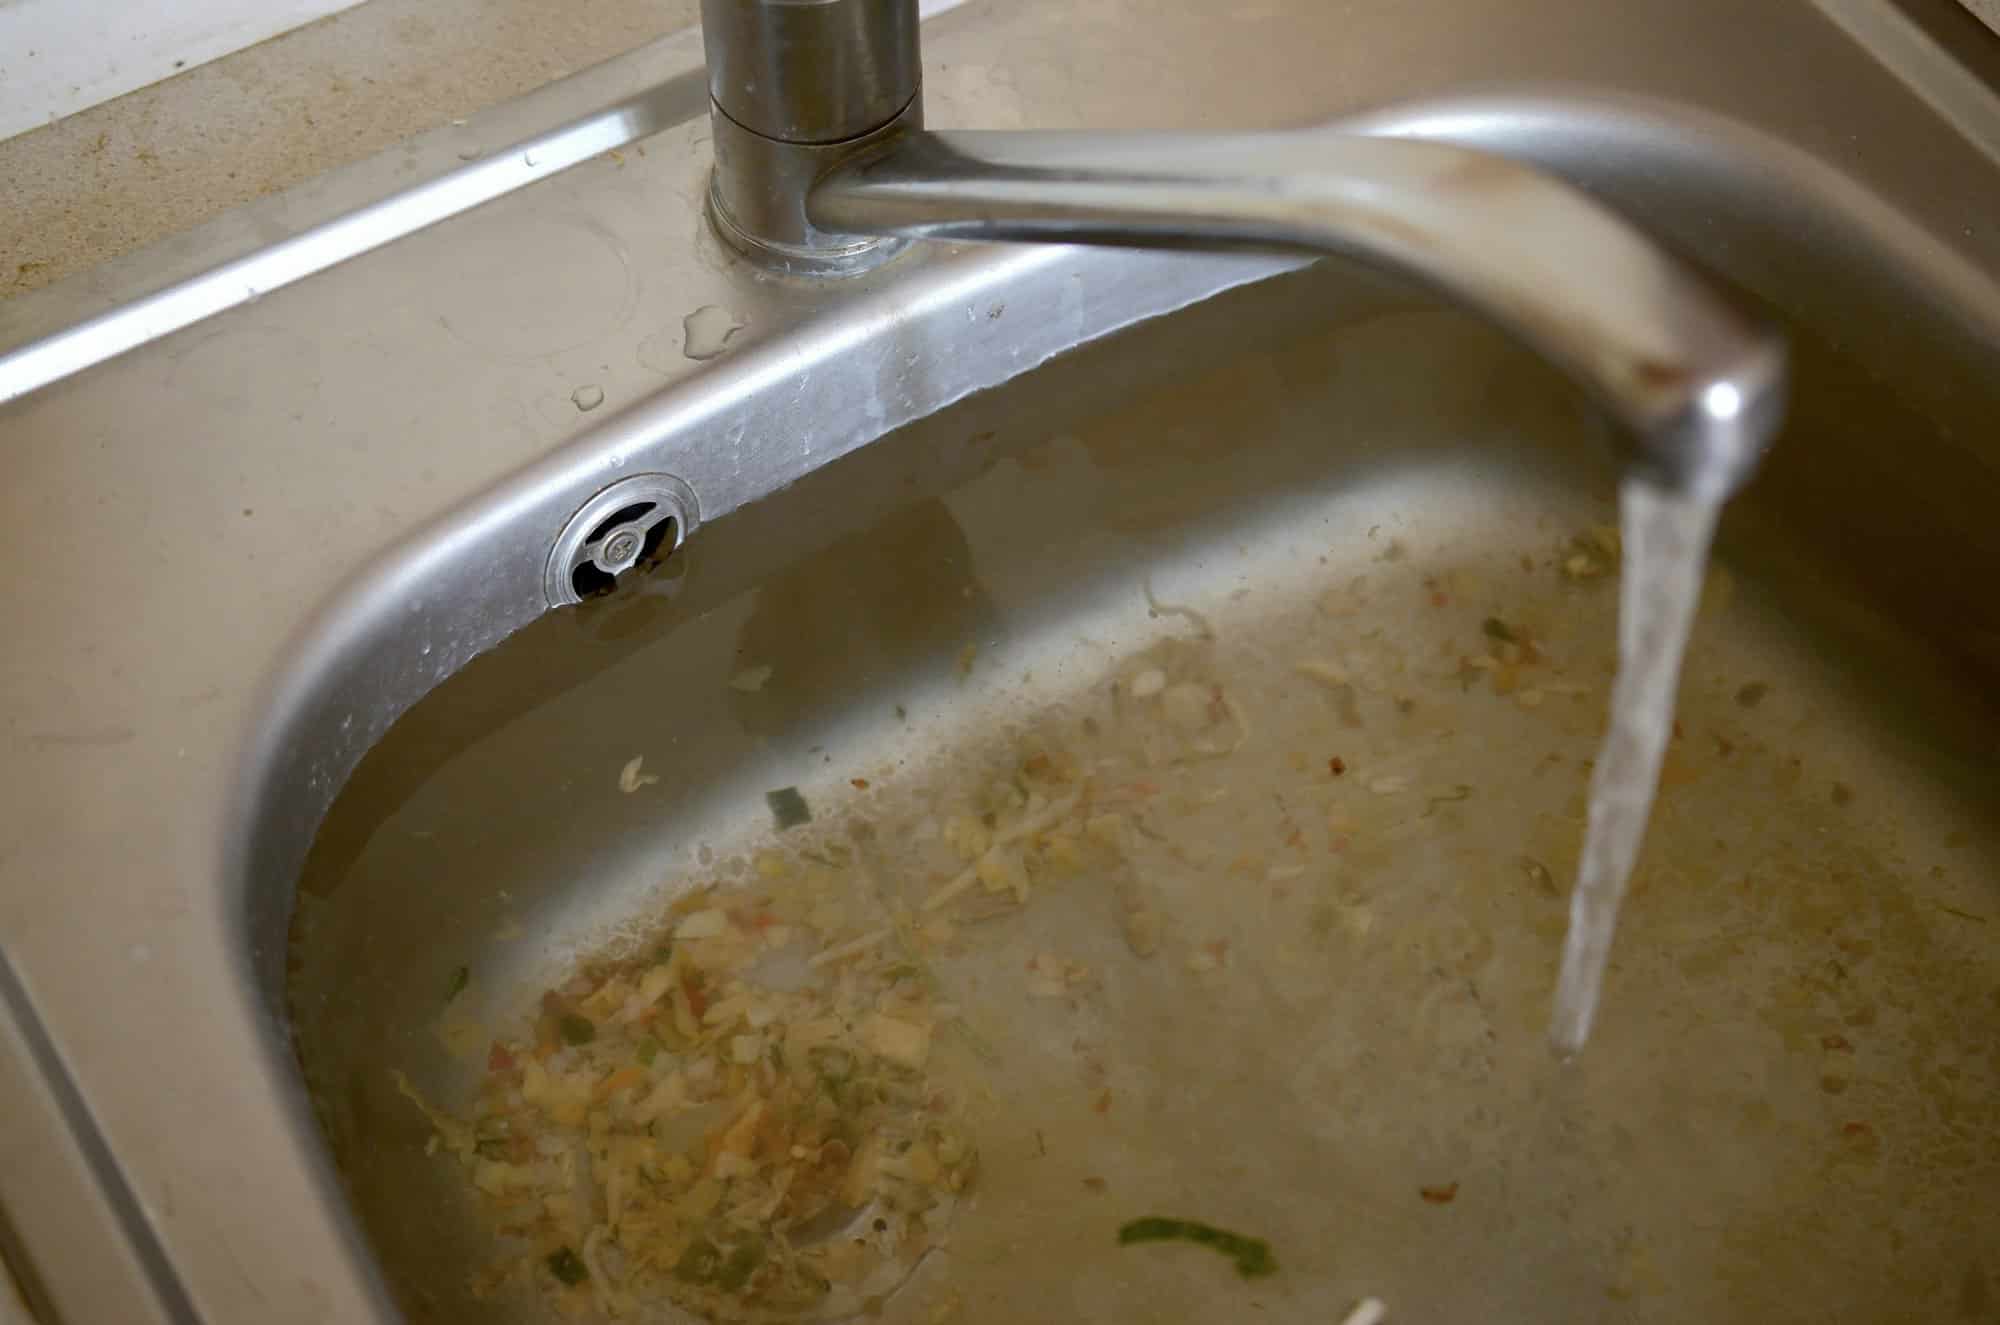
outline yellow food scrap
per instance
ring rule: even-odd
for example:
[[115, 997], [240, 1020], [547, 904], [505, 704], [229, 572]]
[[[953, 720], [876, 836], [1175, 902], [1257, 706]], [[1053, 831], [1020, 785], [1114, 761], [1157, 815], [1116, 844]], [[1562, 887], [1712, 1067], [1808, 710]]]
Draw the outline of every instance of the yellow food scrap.
[[858, 1027], [860, 1042], [871, 1052], [893, 1063], [910, 1068], [921, 1068], [928, 1058], [931, 1036], [931, 1027], [902, 1020], [876, 1012], [864, 1017]]

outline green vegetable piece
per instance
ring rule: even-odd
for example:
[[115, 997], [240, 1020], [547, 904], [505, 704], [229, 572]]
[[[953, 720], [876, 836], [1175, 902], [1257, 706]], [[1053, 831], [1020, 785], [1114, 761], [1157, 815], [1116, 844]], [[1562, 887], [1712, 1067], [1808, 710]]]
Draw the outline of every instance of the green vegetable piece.
[[1259, 1239], [1249, 1238], [1196, 1221], [1162, 1217], [1147, 1217], [1128, 1222], [1119, 1228], [1118, 1239], [1121, 1246], [1148, 1242], [1180, 1240], [1210, 1247], [1233, 1260], [1239, 1276], [1246, 1279], [1268, 1276], [1275, 1273], [1278, 1267], [1267, 1243]]
[[673, 1272], [675, 1276], [685, 1282], [696, 1284], [706, 1284], [715, 1278], [722, 1265], [721, 1253], [707, 1241], [697, 1240], [689, 1245], [678, 1260]]
[[812, 814], [806, 801], [795, 787], [787, 787], [765, 793], [767, 803], [780, 831], [787, 830], [811, 822]]
[[650, 1068], [653, 1064], [662, 1047], [657, 1040], [651, 1037], [647, 1037], [639, 1042], [636, 1055], [638, 1063], [642, 1066]]
[[589, 1019], [577, 1014], [571, 1013], [561, 1017], [558, 1023], [559, 1034], [566, 1044], [576, 1046], [590, 1043], [596, 1036], [596, 1027]]
[[733, 1249], [716, 1274], [715, 1286], [725, 1292], [737, 1292], [742, 1290], [764, 1261], [763, 1248], [754, 1242], [744, 1242]]
[[563, 1246], [546, 1258], [546, 1263], [551, 1273], [565, 1286], [575, 1286], [584, 1282], [589, 1276], [588, 1268], [569, 1246]]
[[459, 965], [452, 970], [448, 979], [445, 1000], [447, 1005], [466, 989], [469, 983], [469, 966]]
[[1482, 630], [1485, 635], [1498, 641], [1510, 643], [1518, 642], [1516, 632], [1498, 617], [1487, 617], [1482, 624]]

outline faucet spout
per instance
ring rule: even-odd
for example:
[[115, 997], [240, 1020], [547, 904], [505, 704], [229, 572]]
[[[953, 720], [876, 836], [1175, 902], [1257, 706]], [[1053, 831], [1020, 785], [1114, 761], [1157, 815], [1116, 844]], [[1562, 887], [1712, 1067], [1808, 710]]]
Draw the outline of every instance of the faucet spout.
[[1406, 273], [1484, 315], [1567, 372], [1620, 424], [1627, 473], [1666, 488], [1720, 501], [1750, 476], [1784, 409], [1785, 353], [1776, 334], [1747, 317], [1706, 280], [1616, 214], [1555, 177], [1501, 157], [1421, 139], [1371, 136], [1335, 128], [1250, 135], [1199, 135], [908, 131], [854, 154], [819, 177], [804, 197], [804, 219], [820, 236], [1081, 243], [1197, 250], [1256, 249], [1339, 256]]

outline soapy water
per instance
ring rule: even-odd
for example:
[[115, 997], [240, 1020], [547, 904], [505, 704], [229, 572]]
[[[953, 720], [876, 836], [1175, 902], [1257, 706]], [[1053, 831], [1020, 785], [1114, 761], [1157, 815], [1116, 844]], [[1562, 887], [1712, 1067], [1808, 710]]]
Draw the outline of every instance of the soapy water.
[[1552, 1046], [1565, 1057], [1581, 1050], [1591, 1032], [1621, 904], [1645, 833], [1672, 724], [1681, 661], [1700, 594], [1708, 550], [1721, 502], [1707, 495], [1673, 493], [1640, 480], [1626, 480], [1620, 491], [1623, 562], [1618, 624], [1619, 668], [1612, 695], [1610, 721], [1593, 773], [1586, 836], [1570, 906], [1570, 917], [1550, 1028]]

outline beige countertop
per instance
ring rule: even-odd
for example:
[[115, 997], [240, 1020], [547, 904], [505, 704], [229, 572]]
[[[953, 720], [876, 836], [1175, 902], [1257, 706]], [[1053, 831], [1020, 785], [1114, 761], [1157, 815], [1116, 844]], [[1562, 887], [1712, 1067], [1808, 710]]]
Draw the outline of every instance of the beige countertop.
[[586, 6], [549, 0], [369, 0], [364, 4], [0, 144], [0, 299], [33, 290], [201, 223], [225, 211], [375, 153], [408, 136], [459, 118], [696, 22], [697, 0], [591, 0]]

